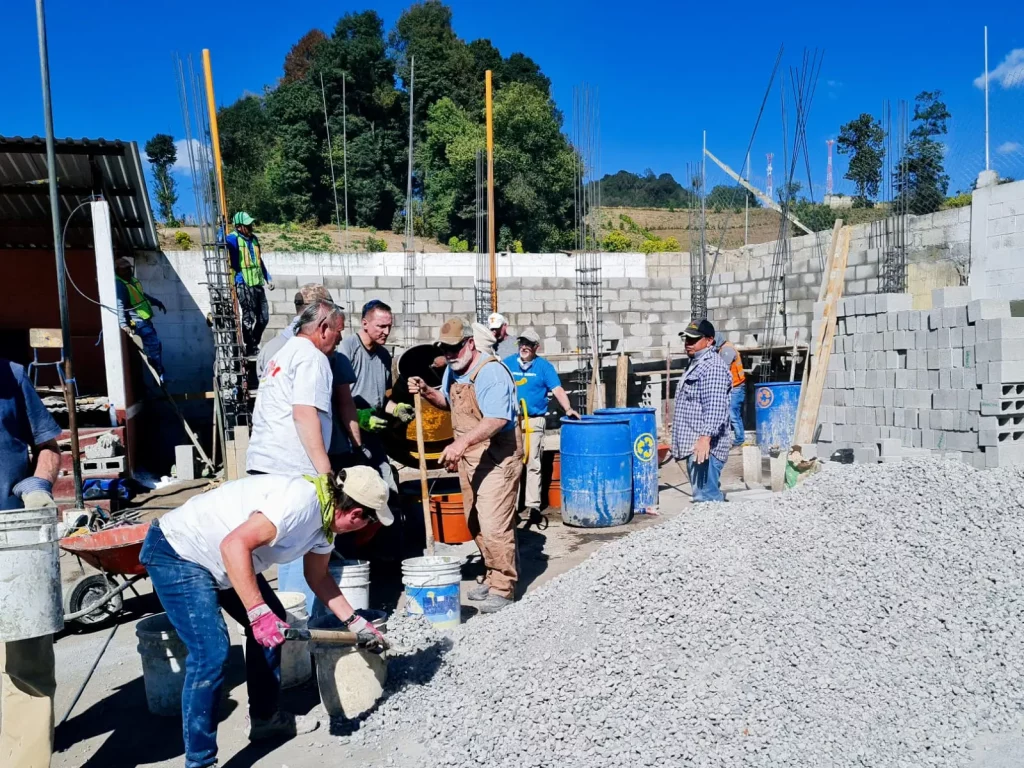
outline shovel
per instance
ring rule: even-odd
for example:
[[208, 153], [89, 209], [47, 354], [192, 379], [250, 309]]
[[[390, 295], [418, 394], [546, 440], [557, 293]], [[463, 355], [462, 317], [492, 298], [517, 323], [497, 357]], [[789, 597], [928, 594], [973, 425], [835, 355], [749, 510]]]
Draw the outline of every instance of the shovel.
[[[380, 646], [380, 640], [375, 636], [368, 633], [362, 634], [347, 631], [292, 628], [287, 628], [282, 632], [286, 641], [299, 641], [312, 642], [327, 646], [345, 646], [356, 647], [360, 649], [370, 650]], [[382, 650], [390, 649], [390, 645], [385, 639]]]

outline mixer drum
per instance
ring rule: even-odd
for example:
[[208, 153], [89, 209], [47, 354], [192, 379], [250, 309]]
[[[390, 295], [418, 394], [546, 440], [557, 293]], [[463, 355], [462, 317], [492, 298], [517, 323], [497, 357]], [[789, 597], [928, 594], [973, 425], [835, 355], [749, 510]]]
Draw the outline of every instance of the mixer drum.
[[[438, 348], [430, 343], [410, 347], [395, 359], [393, 373], [394, 385], [391, 398], [398, 403], [413, 403], [413, 397], [408, 391], [407, 381], [410, 377], [419, 376], [432, 388], [440, 388], [444, 368], [433, 368], [432, 363], [439, 354]], [[439, 468], [438, 458], [443, 450], [454, 438], [449, 411], [436, 408], [426, 400], [422, 398], [422, 412], [426, 462], [429, 469]], [[385, 434], [385, 447], [391, 459], [406, 466], [418, 466], [419, 459], [416, 440], [416, 422], [412, 421], [402, 429], [401, 425]]]

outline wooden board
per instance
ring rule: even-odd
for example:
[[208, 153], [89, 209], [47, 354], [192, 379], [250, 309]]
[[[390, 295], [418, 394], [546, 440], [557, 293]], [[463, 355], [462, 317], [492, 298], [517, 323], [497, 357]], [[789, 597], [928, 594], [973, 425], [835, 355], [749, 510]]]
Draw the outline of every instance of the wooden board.
[[61, 329], [37, 328], [31, 328], [29, 332], [30, 347], [35, 349], [52, 348], [62, 348], [63, 345]]
[[843, 226], [833, 238], [834, 247], [830, 247], [830, 267], [824, 299], [823, 320], [817, 336], [812, 342], [811, 372], [801, 397], [793, 443], [797, 444], [812, 443], [832, 349], [837, 319], [838, 301], [842, 298], [851, 237], [850, 226]]

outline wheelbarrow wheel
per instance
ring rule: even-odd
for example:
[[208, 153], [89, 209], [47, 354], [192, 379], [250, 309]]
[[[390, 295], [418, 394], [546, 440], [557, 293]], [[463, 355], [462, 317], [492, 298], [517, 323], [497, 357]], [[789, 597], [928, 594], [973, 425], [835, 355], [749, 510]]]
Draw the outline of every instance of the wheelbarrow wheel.
[[[70, 589], [65, 590], [64, 603], [65, 614], [71, 614], [79, 611], [100, 599], [109, 591], [119, 586], [115, 580], [103, 574], [92, 574], [79, 579]], [[105, 603], [99, 606], [93, 611], [74, 620], [83, 625], [95, 625], [120, 613], [123, 607], [123, 593], [118, 593]]]

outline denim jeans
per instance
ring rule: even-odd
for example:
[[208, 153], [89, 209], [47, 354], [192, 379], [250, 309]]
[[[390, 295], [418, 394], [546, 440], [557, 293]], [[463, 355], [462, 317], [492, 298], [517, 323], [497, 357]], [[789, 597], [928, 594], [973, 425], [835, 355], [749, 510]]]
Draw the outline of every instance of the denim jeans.
[[693, 503], [704, 502], [720, 502], [725, 500], [720, 488], [720, 474], [725, 462], [711, 455], [704, 463], [697, 464], [692, 454], [686, 458], [687, 472], [693, 492], [692, 499]]
[[[246, 675], [250, 718], [268, 719], [277, 711], [280, 688], [280, 648], [266, 649], [254, 640], [245, 610], [234, 589], [219, 590], [213, 577], [205, 568], [180, 557], [163, 535], [155, 521], [147, 534], [140, 556], [168, 618], [188, 650], [182, 701], [183, 734], [185, 748], [186, 768], [202, 768], [215, 764], [217, 752], [216, 737], [218, 714], [230, 645], [228, 630], [220, 609], [246, 627]], [[264, 578], [258, 575], [257, 582], [266, 603], [279, 618], [285, 619], [285, 611]]]
[[734, 436], [733, 446], [744, 444], [745, 434], [743, 420], [743, 407], [745, 400], [746, 391], [745, 382], [732, 389], [730, 404], [730, 415]]
[[133, 329], [135, 334], [141, 338], [143, 345], [143, 350], [158, 375], [163, 376], [165, 372], [162, 360], [162, 345], [154, 326], [150, 320], [135, 320]]

